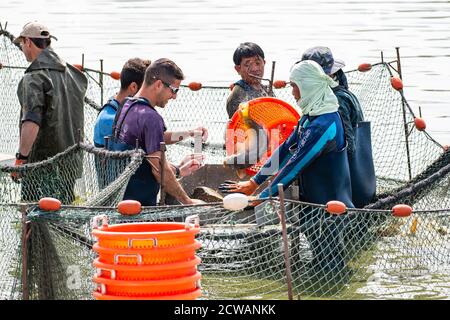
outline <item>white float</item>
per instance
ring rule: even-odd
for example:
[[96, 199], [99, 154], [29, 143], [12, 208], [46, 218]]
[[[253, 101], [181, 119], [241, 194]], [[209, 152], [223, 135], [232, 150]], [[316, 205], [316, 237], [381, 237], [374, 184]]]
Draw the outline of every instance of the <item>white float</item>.
[[232, 210], [241, 210], [248, 206], [249, 201], [247, 196], [241, 193], [233, 193], [228, 195], [223, 198], [223, 205], [225, 209]]

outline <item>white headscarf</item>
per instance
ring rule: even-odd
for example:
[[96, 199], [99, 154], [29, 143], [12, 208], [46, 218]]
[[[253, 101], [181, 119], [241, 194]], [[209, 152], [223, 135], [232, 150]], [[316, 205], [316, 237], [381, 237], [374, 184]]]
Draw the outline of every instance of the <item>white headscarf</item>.
[[306, 115], [317, 116], [323, 114], [335, 112], [339, 109], [338, 101], [330, 87], [331, 86], [337, 84], [329, 76], [324, 73], [322, 67], [317, 63], [311, 60], [306, 60], [296, 64], [291, 68], [290, 81], [295, 83], [300, 90], [301, 97], [297, 102], [303, 114]]

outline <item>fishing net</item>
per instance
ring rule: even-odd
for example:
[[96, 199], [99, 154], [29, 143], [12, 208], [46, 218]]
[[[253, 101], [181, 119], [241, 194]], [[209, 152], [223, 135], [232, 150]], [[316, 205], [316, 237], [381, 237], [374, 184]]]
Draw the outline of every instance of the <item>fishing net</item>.
[[[10, 166], [0, 166], [0, 299], [92, 299], [92, 293], [96, 288], [92, 280], [94, 273], [91, 228], [91, 219], [100, 214], [106, 214], [111, 224], [129, 222], [158, 221], [181, 221], [193, 214], [200, 215], [201, 229], [198, 239], [203, 246], [197, 253], [202, 260], [199, 269], [202, 274], [202, 299], [286, 299], [290, 284], [295, 298], [366, 299], [392, 299], [449, 298], [450, 262], [450, 176], [449, 153], [426, 132], [417, 130], [414, 125], [415, 115], [402, 93], [391, 88], [391, 76], [398, 76], [392, 63], [375, 63], [368, 72], [347, 71], [350, 88], [360, 100], [366, 120], [371, 122], [373, 156], [377, 178], [377, 197], [364, 209], [351, 209], [341, 215], [330, 214], [324, 206], [304, 203], [287, 199], [283, 208], [278, 198], [265, 201], [253, 210], [227, 211], [219, 204], [146, 208], [137, 217], [121, 216], [114, 208], [121, 199], [128, 180], [143, 160], [143, 151], [111, 152], [91, 147], [94, 123], [100, 107], [119, 88], [119, 83], [106, 73], [84, 68], [89, 81], [85, 107], [85, 140], [48, 160], [18, 168]], [[177, 96], [161, 113], [170, 131], [191, 129], [201, 125], [209, 129], [210, 141], [202, 146], [208, 164], [220, 164], [225, 157], [224, 138], [228, 117], [224, 106], [230, 88], [205, 86], [196, 92], [183, 85]], [[0, 30], [0, 107], [4, 113], [0, 120], [0, 153], [14, 154], [18, 146], [19, 105], [16, 94], [17, 85], [27, 64], [20, 50], [11, 43], [12, 36], [6, 30]], [[193, 142], [189, 141], [168, 147], [168, 160], [177, 161], [184, 155], [194, 151]], [[51, 213], [40, 210], [36, 204], [41, 197], [57, 197], [65, 204], [60, 211]], [[278, 213], [285, 215], [287, 220], [287, 246], [289, 250], [289, 269], [284, 259], [285, 249]], [[414, 207], [413, 214], [406, 217], [395, 217], [391, 209], [400, 202]], [[296, 107], [289, 88], [274, 89], [276, 96]], [[13, 171], [19, 183], [10, 179]]]

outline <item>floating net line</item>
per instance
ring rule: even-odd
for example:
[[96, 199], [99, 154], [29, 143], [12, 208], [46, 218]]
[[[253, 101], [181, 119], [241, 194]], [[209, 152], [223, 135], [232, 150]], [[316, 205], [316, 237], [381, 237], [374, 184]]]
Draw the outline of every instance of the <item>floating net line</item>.
[[[92, 299], [91, 293], [97, 289], [91, 280], [96, 271], [92, 265], [95, 254], [90, 248], [95, 241], [91, 235], [91, 221], [94, 216], [106, 213], [110, 224], [130, 222], [175, 221], [182, 222], [188, 215], [199, 214], [201, 223], [201, 231], [198, 238], [203, 247], [196, 253], [202, 260], [199, 269], [202, 275], [202, 299], [286, 299], [288, 285], [281, 228], [277, 216], [281, 206], [277, 198], [260, 205], [256, 211], [227, 211], [219, 204], [197, 207], [161, 208], [144, 208], [142, 213], [134, 217], [122, 216], [112, 208], [88, 208], [67, 206], [55, 213], [44, 212], [35, 206], [28, 207], [28, 219], [31, 231], [28, 242], [28, 258], [27, 263], [29, 299]], [[295, 298], [372, 299], [423, 298], [438, 298], [447, 297], [446, 284], [450, 276], [448, 269], [450, 261], [449, 244], [450, 210], [412, 212], [411, 216], [402, 218], [394, 217], [390, 210], [350, 210], [344, 215], [338, 216], [330, 215], [323, 206], [285, 200], [285, 211], [293, 293]], [[17, 268], [15, 273], [10, 273], [10, 281], [17, 285], [5, 298], [19, 298], [22, 291], [17, 276]], [[16, 230], [16, 239], [21, 233]], [[420, 290], [425, 285], [427, 290]]]
[[[155, 221], [183, 221], [188, 215], [199, 214], [201, 222], [200, 248], [203, 299], [286, 299], [287, 284], [281, 232], [277, 216], [280, 206], [277, 198], [254, 209], [235, 212], [225, 210], [219, 203], [196, 207], [180, 206], [145, 208], [141, 214], [132, 218], [119, 215], [113, 207], [120, 201], [127, 182], [143, 159], [143, 151], [132, 151], [127, 154], [108, 152], [91, 146], [93, 127], [100, 105], [117, 91], [119, 84], [106, 73], [83, 68], [89, 80], [85, 109], [85, 141], [46, 161], [20, 168], [0, 166], [0, 299], [90, 299], [95, 288], [91, 279], [94, 273], [90, 220], [96, 215], [106, 214], [112, 223]], [[391, 75], [398, 75], [391, 62], [372, 64], [372, 70], [365, 72], [354, 71], [346, 72], [350, 87], [360, 100], [366, 119], [371, 121], [373, 154], [377, 179], [377, 197], [373, 203], [361, 210], [350, 210], [342, 216], [330, 215], [323, 206], [286, 200], [286, 210], [293, 291], [296, 297], [305, 298], [360, 299], [391, 298], [448, 298], [449, 262], [449, 234], [450, 194], [449, 153], [424, 131], [414, 130], [414, 113], [402, 93], [394, 90], [390, 84]], [[176, 99], [161, 111], [170, 131], [184, 130], [200, 125], [210, 128], [210, 141], [203, 149], [208, 164], [222, 163], [225, 152], [223, 142], [227, 119], [225, 104], [229, 88], [204, 86], [200, 91], [192, 91], [184, 85]], [[17, 150], [20, 106], [16, 95], [17, 85], [27, 64], [20, 50], [11, 43], [13, 36], [0, 27], [0, 106], [5, 113], [0, 122], [0, 152], [12, 154]], [[44, 196], [54, 196], [69, 205], [54, 213], [40, 211], [35, 202]], [[187, 143], [169, 146], [168, 159], [179, 160], [180, 156], [193, 151], [193, 145]], [[413, 214], [405, 218], [393, 217], [390, 208], [399, 203], [406, 203], [414, 208]], [[288, 88], [274, 90], [277, 97], [296, 106]], [[14, 171], [22, 178], [20, 184], [13, 182], [9, 174]]]

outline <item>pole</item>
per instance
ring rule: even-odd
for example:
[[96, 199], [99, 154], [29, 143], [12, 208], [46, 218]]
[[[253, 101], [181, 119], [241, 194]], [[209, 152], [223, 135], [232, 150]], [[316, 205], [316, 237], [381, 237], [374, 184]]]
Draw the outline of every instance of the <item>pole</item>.
[[288, 241], [287, 234], [286, 220], [285, 209], [285, 200], [284, 195], [283, 184], [277, 184], [278, 189], [280, 204], [279, 216], [282, 228], [282, 236], [283, 242], [284, 256], [286, 271], [286, 275], [288, 290], [288, 299], [293, 301], [292, 279], [290, 261], [289, 256], [290, 258]]
[[104, 92], [103, 85], [103, 59], [100, 59], [100, 65], [99, 82], [101, 96], [100, 99], [100, 105], [103, 106], [103, 96]]
[[273, 87], [274, 77], [275, 69], [276, 61], [272, 61], [272, 68], [271, 72], [270, 85], [270, 91], [272, 94], [273, 96]]
[[[413, 179], [412, 178], [412, 174], [411, 163], [410, 155], [409, 140], [408, 125], [406, 117], [406, 110], [405, 101], [403, 93], [403, 88], [401, 93], [402, 103], [403, 119], [404, 123], [405, 143], [407, 156], [408, 172], [409, 176], [409, 180]], [[397, 68], [400, 79], [402, 79], [401, 65], [399, 47], [396, 47], [397, 61]]]
[[160, 205], [165, 205], [165, 198], [164, 181], [165, 173], [164, 175], [165, 163], [166, 159], [165, 156], [166, 146], [164, 142], [160, 142], [160, 149], [161, 153], [160, 164], [161, 187], [160, 188]]
[[30, 231], [29, 224], [27, 221], [27, 206], [24, 204], [20, 205], [20, 210], [22, 214], [22, 253], [22, 300], [29, 300], [28, 276], [28, 247], [29, 229]]

